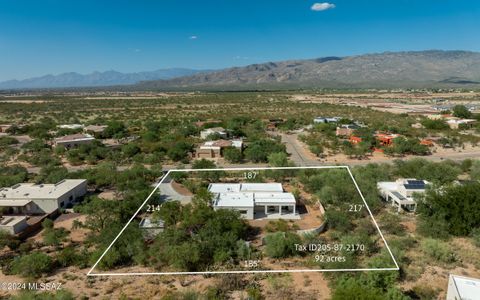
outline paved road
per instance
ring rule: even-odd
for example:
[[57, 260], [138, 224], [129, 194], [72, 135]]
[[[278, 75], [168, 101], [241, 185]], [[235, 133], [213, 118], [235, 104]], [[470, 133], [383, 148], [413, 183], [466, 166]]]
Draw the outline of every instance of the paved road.
[[287, 151], [290, 155], [290, 159], [298, 166], [307, 166], [318, 165], [322, 163], [318, 160], [312, 159], [305, 153], [305, 150], [298, 140], [298, 134], [284, 134], [280, 134], [282, 142], [285, 143]]
[[192, 198], [191, 196], [187, 196], [180, 194], [172, 187], [171, 182], [172, 181], [165, 182], [165, 181], [160, 184], [159, 189], [160, 194], [163, 201], [170, 201], [177, 200], [184, 204], [190, 203]]

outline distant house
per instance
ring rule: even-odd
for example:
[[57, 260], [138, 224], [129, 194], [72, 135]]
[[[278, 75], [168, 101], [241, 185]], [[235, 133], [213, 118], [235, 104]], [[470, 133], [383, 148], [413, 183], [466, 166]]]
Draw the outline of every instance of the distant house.
[[25, 230], [28, 226], [27, 220], [26, 216], [0, 216], [0, 231], [5, 231], [13, 235], [18, 234]]
[[12, 126], [13, 125], [7, 124], [0, 124], [0, 133], [4, 133], [8, 131]]
[[447, 123], [451, 129], [458, 129], [462, 127], [465, 128], [471, 128], [476, 124], [477, 120], [473, 119], [467, 119], [449, 118], [451, 119], [447, 120]]
[[349, 142], [354, 145], [361, 143], [364, 140], [360, 137], [356, 137], [358, 136], [351, 135], [349, 138]]
[[89, 125], [84, 128], [84, 132], [88, 134], [90, 134], [98, 138], [105, 130], [108, 126], [106, 125]]
[[393, 142], [395, 138], [400, 137], [400, 135], [396, 134], [391, 134], [387, 133], [377, 132], [375, 135], [375, 137], [381, 146], [389, 146], [393, 145]]
[[88, 144], [95, 140], [96, 139], [92, 136], [88, 134], [72, 134], [74, 135], [69, 135], [57, 138], [54, 141], [55, 146], [62, 146], [68, 149], [74, 148], [79, 146], [80, 145], [84, 144]]
[[378, 182], [377, 186], [379, 193], [387, 202], [391, 202], [393, 207], [394, 205], [399, 212], [403, 209], [414, 212], [416, 210], [417, 204], [413, 197], [414, 193], [425, 193], [427, 185], [430, 183], [424, 180], [410, 179], [399, 179], [394, 182]]
[[196, 150], [195, 155], [196, 158], [218, 158], [223, 157], [223, 149], [230, 147], [234, 147], [242, 150], [243, 145], [243, 141], [239, 140], [231, 140], [233, 141], [225, 140], [217, 140], [215, 141], [208, 141], [199, 146]]
[[274, 131], [280, 124], [284, 123], [284, 120], [282, 119], [269, 119], [267, 123], [267, 130], [270, 131]]
[[480, 279], [466, 277], [450, 274], [449, 277], [447, 295], [446, 300], [471, 300], [480, 299]]
[[62, 124], [64, 125], [59, 125], [56, 127], [63, 129], [73, 129], [71, 130], [79, 129], [83, 129], [84, 127], [84, 125], [80, 124]]
[[213, 127], [215, 128], [210, 128], [203, 130], [200, 132], [200, 136], [202, 139], [206, 139], [208, 136], [212, 135], [216, 135], [220, 138], [227, 138], [227, 133], [225, 129], [221, 127]]
[[5, 215], [29, 215], [50, 214], [55, 212], [59, 209], [68, 207], [76, 200], [86, 194], [87, 190], [87, 181], [84, 179], [66, 179], [54, 184], [44, 184], [20, 183], [8, 188], [0, 188], [0, 207]]
[[198, 121], [194, 123], [196, 127], [202, 127], [208, 124], [219, 124], [223, 122], [220, 120], [207, 120], [205, 121]]
[[286, 219], [300, 219], [296, 212], [296, 199], [292, 193], [284, 192], [282, 185], [279, 183], [238, 183], [234, 184], [226, 183], [213, 183], [209, 185], [208, 189], [213, 195], [213, 206], [214, 210], [225, 209], [229, 209], [239, 211], [242, 217], [251, 220], [261, 218]]
[[431, 139], [422, 139], [420, 142], [420, 144], [428, 147], [433, 147], [435, 145], [433, 140]]
[[317, 124], [320, 123], [337, 123], [342, 119], [339, 117], [318, 117], [314, 118], [313, 122]]
[[349, 136], [353, 135], [356, 130], [360, 128], [361, 127], [355, 124], [345, 124], [343, 125], [337, 126], [336, 131], [336, 136], [351, 137]]
[[139, 224], [139, 227], [142, 231], [143, 237], [148, 240], [154, 239], [158, 234], [164, 231], [165, 225], [163, 220], [159, 219], [160, 220], [155, 220], [151, 218], [146, 217], [141, 220]]

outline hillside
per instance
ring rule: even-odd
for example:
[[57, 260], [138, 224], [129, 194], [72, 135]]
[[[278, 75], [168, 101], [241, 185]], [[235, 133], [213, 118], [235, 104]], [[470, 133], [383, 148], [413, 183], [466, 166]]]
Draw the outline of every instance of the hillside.
[[123, 73], [115, 71], [95, 72], [88, 74], [81, 74], [74, 72], [64, 73], [57, 75], [49, 75], [21, 80], [11, 80], [0, 82], [0, 89], [17, 89], [40, 88], [54, 88], [77, 87], [92, 87], [118, 85], [123, 85], [134, 84], [139, 82], [148, 80], [169, 79], [177, 77], [190, 75], [201, 72], [197, 70], [178, 68], [172, 68], [170, 69], [162, 69], [154, 71], [131, 73]]
[[147, 81], [134, 85], [134, 89], [163, 89], [167, 90], [192, 89], [210, 89], [221, 90], [244, 89], [295, 88], [327, 87], [332, 88], [364, 88], [451, 87], [480, 87], [480, 53], [464, 51], [450, 51], [428, 50], [430, 51], [390, 52], [344, 57], [328, 57], [304, 60], [295, 60], [257, 64], [241, 67], [235, 67], [207, 73], [198, 74], [167, 80]]

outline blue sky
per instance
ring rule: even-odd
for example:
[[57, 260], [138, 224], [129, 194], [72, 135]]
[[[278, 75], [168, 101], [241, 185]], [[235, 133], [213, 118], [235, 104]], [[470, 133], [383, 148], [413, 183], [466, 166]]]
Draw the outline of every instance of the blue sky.
[[480, 51], [480, 1], [468, 0], [328, 0], [329, 4], [316, 5], [326, 10], [313, 10], [312, 6], [323, 1], [289, 0], [134, 0], [129, 1], [85, 0], [0, 0], [0, 80], [20, 79], [47, 74], [55, 74], [71, 71], [86, 73], [94, 71], [116, 70], [124, 72], [144, 71], [170, 67], [204, 68], [217, 68], [261, 62], [301, 58], [311, 58], [334, 55], [339, 56], [388, 51], [436, 49], [456, 49]]

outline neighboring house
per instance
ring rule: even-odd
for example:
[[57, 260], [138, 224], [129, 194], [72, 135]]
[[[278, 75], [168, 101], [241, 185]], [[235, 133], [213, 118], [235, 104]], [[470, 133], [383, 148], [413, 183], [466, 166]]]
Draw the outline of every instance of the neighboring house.
[[397, 211], [399, 212], [403, 209], [410, 211], [415, 212], [417, 204], [413, 197], [414, 193], [425, 193], [426, 188], [429, 182], [424, 180], [410, 179], [399, 179], [394, 182], [378, 182], [377, 187], [381, 196], [388, 202], [391, 202], [393, 206], [397, 207]]
[[223, 157], [223, 149], [230, 147], [234, 147], [242, 150], [243, 145], [243, 141], [239, 140], [234, 140], [230, 141], [226, 140], [217, 140], [215, 141], [208, 141], [201, 145], [196, 149], [195, 156], [197, 158], [218, 158]]
[[215, 210], [224, 209], [230, 209], [239, 211], [243, 218], [250, 220], [262, 218], [285, 219], [300, 219], [296, 212], [296, 201], [293, 193], [284, 192], [282, 185], [279, 183], [239, 183], [235, 184], [223, 183], [213, 183], [209, 185], [208, 189], [213, 195], [213, 207]]
[[200, 136], [202, 139], [206, 139], [208, 136], [212, 135], [216, 135], [220, 138], [227, 138], [227, 133], [225, 129], [221, 127], [213, 127], [215, 128], [210, 128], [203, 130], [200, 132]]
[[349, 142], [354, 145], [361, 143], [364, 140], [360, 137], [354, 136], [353, 135], [349, 137]]
[[315, 123], [336, 123], [340, 121], [342, 119], [339, 117], [317, 117], [312, 121]]
[[0, 208], [3, 208], [4, 215], [26, 215], [49, 214], [56, 212], [59, 208], [66, 208], [79, 198], [85, 195], [87, 191], [87, 181], [84, 179], [66, 179], [54, 184], [43, 184], [23, 183], [17, 184], [9, 188], [0, 188]]
[[280, 124], [284, 123], [284, 120], [282, 119], [269, 119], [267, 122], [267, 129], [268, 131], [272, 131], [276, 130], [276, 129]]
[[105, 130], [108, 126], [106, 125], [89, 125], [84, 128], [84, 132], [88, 134], [90, 134], [98, 138], [98, 137], [102, 136], [101, 135]]
[[346, 124], [344, 125], [337, 126], [336, 131], [336, 136], [340, 136], [349, 137], [354, 134], [355, 131], [361, 127], [355, 124]]
[[4, 133], [8, 131], [12, 126], [13, 125], [7, 124], [0, 124], [0, 133]]
[[471, 300], [480, 299], [480, 279], [466, 277], [450, 274], [449, 277], [448, 288], [446, 300]]
[[26, 216], [0, 216], [0, 231], [5, 231], [13, 235], [20, 233], [26, 229], [28, 227], [27, 220]]
[[375, 137], [381, 146], [389, 146], [393, 145], [394, 139], [400, 136], [401, 135], [395, 134], [391, 134], [387, 133], [377, 132], [375, 135]]
[[139, 224], [139, 227], [142, 231], [143, 237], [148, 240], [154, 239], [159, 233], [163, 232], [165, 227], [164, 222], [164, 221], [160, 219], [158, 220], [154, 220], [150, 218], [146, 217], [141, 220]]
[[471, 128], [476, 124], [477, 120], [473, 119], [466, 119], [450, 118], [447, 122], [447, 123], [451, 129], [459, 129], [460, 127], [467, 128]]
[[71, 130], [79, 129], [83, 129], [84, 127], [84, 125], [80, 124], [62, 124], [64, 125], [59, 125], [56, 127], [63, 129], [73, 129]]
[[80, 145], [85, 144], [89, 144], [96, 139], [92, 136], [88, 134], [72, 134], [74, 135], [69, 135], [57, 138], [55, 138], [54, 142], [55, 146], [62, 146], [68, 149], [74, 148], [79, 146]]
[[202, 121], [198, 121], [194, 123], [196, 127], [202, 127], [208, 124], [219, 124], [223, 122], [220, 120], [213, 120], [209, 119], [211, 120]]

